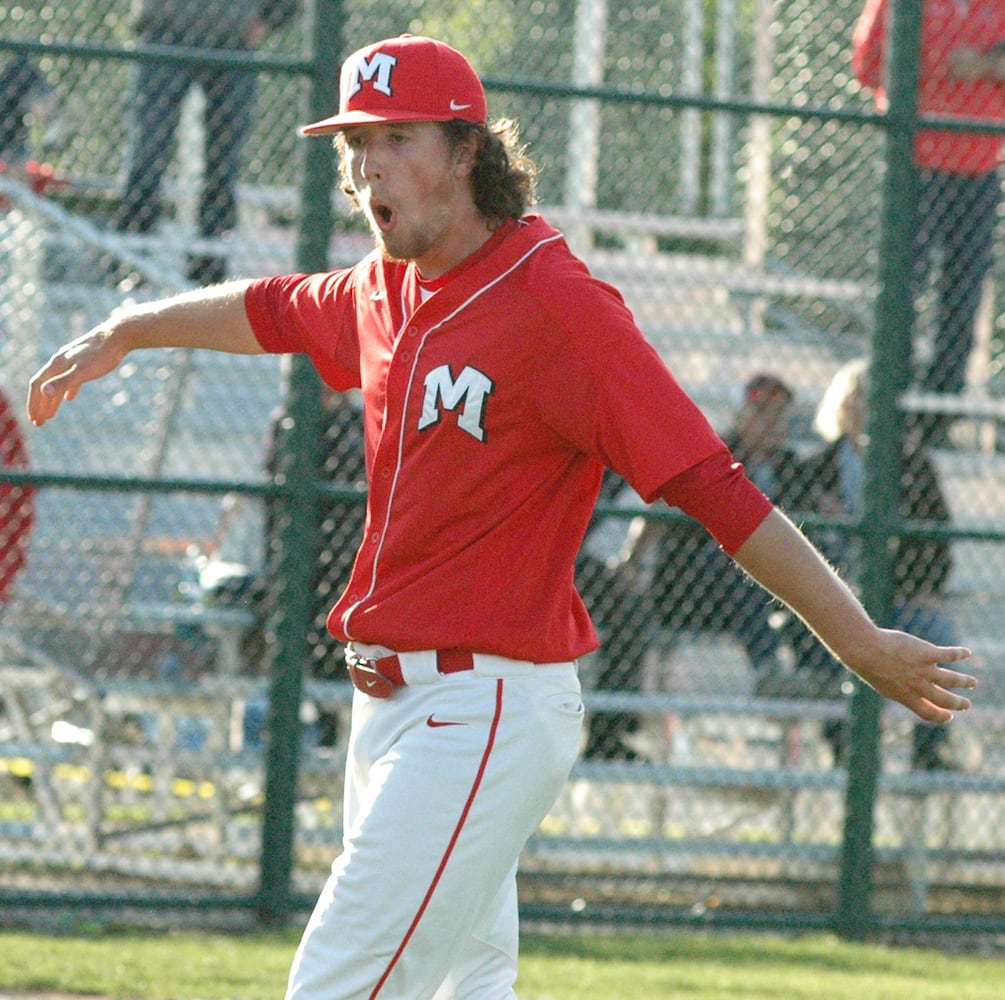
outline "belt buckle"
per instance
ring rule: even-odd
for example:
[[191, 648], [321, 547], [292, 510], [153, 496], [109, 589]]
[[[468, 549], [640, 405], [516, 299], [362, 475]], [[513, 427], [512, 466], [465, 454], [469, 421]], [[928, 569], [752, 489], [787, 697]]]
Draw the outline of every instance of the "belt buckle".
[[356, 689], [372, 697], [383, 699], [387, 698], [394, 692], [394, 683], [376, 668], [377, 659], [361, 656], [351, 646], [346, 648], [345, 655], [346, 665], [352, 682]]

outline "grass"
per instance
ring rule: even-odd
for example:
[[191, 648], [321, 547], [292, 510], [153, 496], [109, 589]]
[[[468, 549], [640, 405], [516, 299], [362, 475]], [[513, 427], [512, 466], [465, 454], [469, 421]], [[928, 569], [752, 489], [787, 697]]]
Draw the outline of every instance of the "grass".
[[[764, 936], [670, 933], [649, 936], [525, 935], [518, 991], [520, 1000], [772, 1000], [960, 1000], [998, 1000], [1005, 995], [1005, 961], [929, 950], [848, 943], [829, 936], [816, 935], [790, 939]], [[299, 935], [295, 931], [233, 935], [186, 931], [174, 933], [111, 932], [102, 927], [81, 925], [71, 934], [47, 935], [16, 931], [0, 932], [0, 990], [63, 992], [145, 1000], [276, 1000], [283, 995], [287, 971]]]

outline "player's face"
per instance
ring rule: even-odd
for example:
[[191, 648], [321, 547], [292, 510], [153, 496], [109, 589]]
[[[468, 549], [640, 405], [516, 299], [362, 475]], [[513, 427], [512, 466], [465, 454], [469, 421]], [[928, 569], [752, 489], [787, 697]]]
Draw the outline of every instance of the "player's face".
[[380, 249], [391, 259], [416, 261], [424, 277], [435, 277], [454, 266], [466, 253], [457, 254], [462, 237], [458, 231], [465, 207], [471, 203], [468, 160], [451, 148], [443, 129], [436, 122], [363, 125], [344, 129], [344, 155], [346, 171]]

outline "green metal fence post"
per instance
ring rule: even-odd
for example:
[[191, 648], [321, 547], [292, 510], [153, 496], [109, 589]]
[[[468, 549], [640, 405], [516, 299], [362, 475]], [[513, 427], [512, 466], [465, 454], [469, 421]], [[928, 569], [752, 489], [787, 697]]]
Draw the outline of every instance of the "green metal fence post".
[[[327, 139], [304, 140], [304, 170], [301, 184], [300, 213], [298, 228], [297, 257], [298, 266], [305, 271], [324, 270], [328, 265], [328, 246], [332, 229], [332, 193], [335, 176], [335, 162], [332, 145]], [[335, 113], [338, 102], [338, 76], [342, 54], [342, 27], [344, 15], [342, 0], [313, 0], [312, 49], [314, 72], [309, 90], [304, 122], [315, 121]]]
[[[319, 382], [306, 357], [292, 358], [285, 408], [291, 426], [285, 438], [288, 454], [278, 460], [285, 476], [278, 502], [282, 513], [281, 558], [274, 586], [281, 596], [270, 612], [277, 639], [269, 686], [270, 737], [267, 751], [258, 902], [259, 920], [271, 924], [284, 922], [290, 909], [300, 730], [299, 718], [303, 667], [310, 653], [305, 644], [311, 618], [317, 538], [314, 530], [320, 501], [317, 479], [320, 462], [319, 429]], [[331, 145], [325, 141], [305, 141], [297, 246], [297, 266], [304, 271], [325, 270], [332, 224], [331, 203], [334, 167]], [[305, 122], [331, 114], [336, 105], [342, 13], [341, 0], [316, 0], [310, 12], [312, 65]]]
[[[901, 448], [902, 420], [896, 404], [910, 378], [911, 337], [913, 308], [911, 277], [915, 216], [915, 171], [912, 152], [917, 120], [918, 57], [921, 33], [921, 0], [894, 0], [888, 30], [888, 100], [883, 217], [879, 250], [879, 285], [871, 350], [871, 368], [867, 428], [870, 441], [865, 455], [863, 508], [860, 527], [863, 555], [862, 598], [869, 613], [880, 622], [888, 621], [892, 602], [892, 557], [889, 542], [898, 527], [899, 464], [895, 459]], [[872, 928], [874, 806], [880, 763], [879, 757], [880, 697], [873, 689], [859, 683], [852, 705], [850, 751], [839, 893], [838, 930], [845, 938], [862, 939]]]

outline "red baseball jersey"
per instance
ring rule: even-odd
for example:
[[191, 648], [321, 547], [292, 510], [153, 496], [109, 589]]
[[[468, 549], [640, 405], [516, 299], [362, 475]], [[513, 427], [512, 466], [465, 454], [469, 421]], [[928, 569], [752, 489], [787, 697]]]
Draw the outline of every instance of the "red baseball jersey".
[[[1005, 120], [1005, 85], [989, 79], [965, 81], [954, 75], [951, 64], [951, 53], [962, 45], [983, 52], [1005, 44], [1005, 4], [1000, 0], [925, 0], [923, 7], [918, 100], [919, 111], [926, 114], [988, 120], [998, 122]], [[996, 168], [1001, 156], [1002, 136], [993, 134], [929, 129], [917, 132], [915, 144], [915, 161], [920, 167], [952, 173], [969, 174], [986, 173]], [[860, 82], [874, 90], [881, 108], [885, 105], [884, 74], [887, 46], [888, 0], [868, 0], [853, 35], [853, 69]]]
[[573, 583], [574, 562], [595, 503], [604, 465], [618, 471], [646, 500], [654, 499], [663, 483], [726, 450], [724, 444], [639, 331], [619, 292], [590, 275], [558, 232], [537, 216], [506, 224], [433, 295], [423, 297], [414, 265], [384, 261], [376, 251], [351, 269], [322, 274], [272, 277], [253, 282], [246, 295], [247, 313], [260, 343], [266, 351], [307, 353], [332, 388], [362, 387], [369, 494], [365, 534], [348, 587], [329, 615], [329, 629], [338, 637], [408, 650], [454, 647], [539, 662], [571, 660], [597, 646], [596, 634]]

